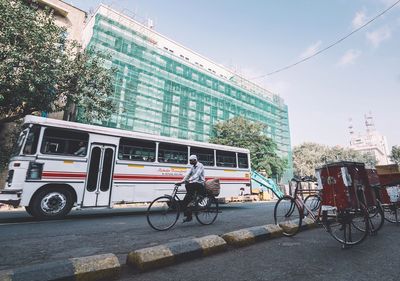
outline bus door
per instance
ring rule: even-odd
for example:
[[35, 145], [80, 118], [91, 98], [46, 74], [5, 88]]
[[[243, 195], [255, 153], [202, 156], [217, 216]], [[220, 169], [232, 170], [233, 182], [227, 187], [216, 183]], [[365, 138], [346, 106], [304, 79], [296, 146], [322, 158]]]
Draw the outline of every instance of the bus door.
[[115, 146], [104, 144], [96, 144], [91, 145], [88, 169], [82, 207], [105, 206], [109, 206], [111, 194], [112, 180], [114, 168], [115, 156]]

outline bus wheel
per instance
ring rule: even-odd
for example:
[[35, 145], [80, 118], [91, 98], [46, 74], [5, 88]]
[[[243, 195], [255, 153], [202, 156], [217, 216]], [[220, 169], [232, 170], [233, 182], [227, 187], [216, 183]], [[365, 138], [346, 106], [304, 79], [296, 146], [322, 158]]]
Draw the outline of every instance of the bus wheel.
[[30, 207], [33, 216], [40, 219], [52, 219], [61, 218], [68, 214], [71, 209], [73, 205], [72, 195], [68, 190], [55, 187], [51, 188], [47, 188], [40, 191], [35, 195], [29, 207]]

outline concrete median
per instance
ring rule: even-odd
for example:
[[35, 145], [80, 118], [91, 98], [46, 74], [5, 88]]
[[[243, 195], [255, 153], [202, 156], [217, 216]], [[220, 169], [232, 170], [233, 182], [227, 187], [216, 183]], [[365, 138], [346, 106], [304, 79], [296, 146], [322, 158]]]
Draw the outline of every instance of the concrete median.
[[216, 235], [210, 235], [200, 238], [186, 239], [176, 242], [172, 242], [162, 245], [136, 250], [128, 254], [127, 260], [127, 264], [135, 267], [142, 271], [144, 271], [152, 269], [170, 265], [191, 259], [206, 256], [226, 250], [226, 242], [220, 237]]
[[239, 247], [249, 245], [257, 242], [266, 240], [282, 236], [282, 230], [279, 226], [272, 224], [268, 224], [270, 225], [259, 226], [243, 229], [227, 233], [221, 236], [226, 241], [228, 245], [233, 245], [231, 246]]
[[85, 257], [75, 258], [41, 264], [32, 265], [11, 270], [0, 271], [0, 281], [41, 281], [64, 280], [89, 281], [106, 280], [114, 280], [119, 276], [121, 267], [117, 257], [113, 254], [104, 254]]
[[[279, 226], [287, 233], [291, 233], [295, 232], [298, 228], [298, 225], [299, 221], [297, 220], [290, 220], [292, 221], [288, 221], [280, 223]], [[302, 218], [302, 223], [300, 229], [300, 230], [304, 230], [313, 228], [317, 226], [317, 223], [312, 219], [307, 217], [303, 219]]]

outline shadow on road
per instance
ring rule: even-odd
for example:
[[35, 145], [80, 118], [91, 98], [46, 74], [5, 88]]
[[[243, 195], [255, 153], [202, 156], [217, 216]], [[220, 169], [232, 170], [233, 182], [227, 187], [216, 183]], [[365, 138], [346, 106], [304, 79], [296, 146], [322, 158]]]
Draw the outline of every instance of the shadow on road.
[[[147, 207], [135, 207], [133, 208], [117, 208], [113, 209], [89, 210], [75, 210], [73, 211], [63, 219], [53, 219], [58, 221], [67, 220], [78, 220], [91, 219], [111, 217], [124, 216], [142, 216], [146, 215]], [[33, 218], [24, 211], [4, 211], [0, 213], [0, 224], [11, 223], [21, 223], [38, 222], [42, 220]], [[263, 205], [267, 203], [236, 203], [234, 204], [221, 204], [220, 208], [227, 211], [233, 210], [248, 209], [254, 208], [258, 205]]]

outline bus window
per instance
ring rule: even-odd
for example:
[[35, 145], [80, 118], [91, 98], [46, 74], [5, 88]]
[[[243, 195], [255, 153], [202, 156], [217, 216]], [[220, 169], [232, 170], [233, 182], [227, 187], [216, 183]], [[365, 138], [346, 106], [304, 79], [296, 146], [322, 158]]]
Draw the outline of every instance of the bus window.
[[214, 150], [210, 149], [201, 148], [197, 147], [190, 147], [190, 154], [192, 155], [196, 155], [198, 159], [198, 161], [204, 165], [205, 166], [214, 166]]
[[36, 153], [37, 149], [38, 142], [39, 138], [40, 130], [40, 126], [36, 125], [34, 125], [29, 129], [29, 133], [28, 133], [25, 145], [23, 150], [23, 154], [28, 155], [32, 155]]
[[66, 155], [82, 156], [86, 156], [87, 152], [87, 148], [89, 136], [87, 133], [84, 133], [75, 131], [59, 129], [51, 128], [47, 128], [44, 133], [41, 150], [41, 153], [45, 154]]
[[216, 154], [217, 162], [217, 166], [222, 167], [227, 167], [236, 168], [236, 153], [234, 152], [223, 151], [219, 151], [217, 150]]
[[188, 164], [188, 151], [187, 146], [175, 144], [160, 143], [159, 146], [158, 157], [158, 161], [161, 163], [169, 163], [184, 164]]
[[157, 143], [150, 141], [136, 139], [121, 138], [119, 146], [118, 158], [121, 160], [142, 161], [143, 162], [155, 162], [156, 144]]
[[248, 155], [243, 153], [238, 153], [238, 160], [239, 168], [249, 168], [248, 159]]

